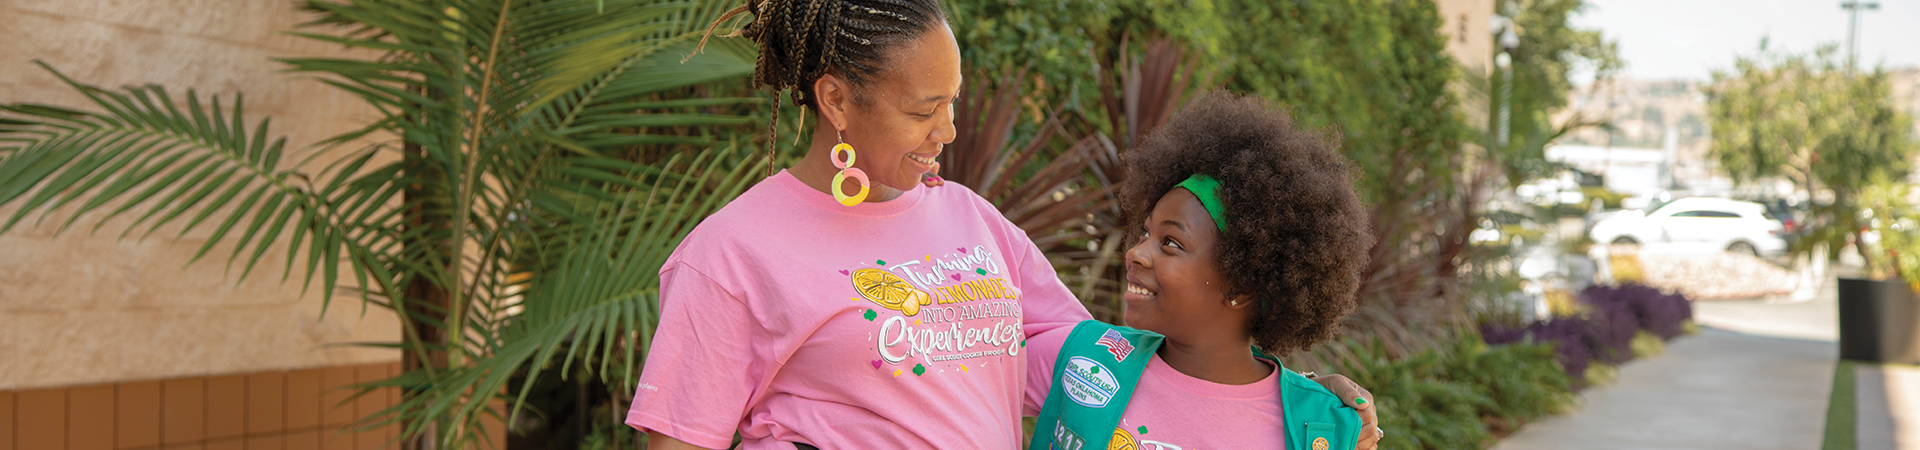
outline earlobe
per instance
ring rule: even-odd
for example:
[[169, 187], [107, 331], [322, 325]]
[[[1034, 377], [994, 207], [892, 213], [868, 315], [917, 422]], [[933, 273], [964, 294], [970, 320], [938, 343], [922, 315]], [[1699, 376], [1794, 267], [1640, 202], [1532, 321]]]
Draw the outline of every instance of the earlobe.
[[824, 120], [828, 122], [838, 131], [845, 131], [844, 119], [846, 95], [847, 91], [843, 85], [844, 81], [832, 74], [825, 74], [815, 81], [814, 91], [816, 108]]

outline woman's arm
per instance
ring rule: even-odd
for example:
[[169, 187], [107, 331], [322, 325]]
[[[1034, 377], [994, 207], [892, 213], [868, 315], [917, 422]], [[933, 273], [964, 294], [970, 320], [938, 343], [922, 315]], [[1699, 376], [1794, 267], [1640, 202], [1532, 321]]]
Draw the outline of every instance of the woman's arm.
[[707, 275], [684, 263], [671, 263], [661, 273], [659, 325], [649, 346], [648, 363], [643, 367], [626, 423], [637, 428], [672, 432], [676, 442], [693, 442], [716, 449], [728, 446], [749, 406], [748, 401], [755, 387], [764, 385], [767, 375], [779, 369], [767, 361], [753, 343], [769, 341], [759, 338], [752, 326], [752, 310]]
[[709, 450], [704, 447], [701, 447], [678, 440], [655, 431], [648, 430], [648, 448], [652, 450]]

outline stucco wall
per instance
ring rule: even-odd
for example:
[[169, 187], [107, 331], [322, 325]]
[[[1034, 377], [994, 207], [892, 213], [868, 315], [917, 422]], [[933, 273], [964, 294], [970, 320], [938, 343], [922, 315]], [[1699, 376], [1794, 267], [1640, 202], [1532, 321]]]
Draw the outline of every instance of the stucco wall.
[[1436, 0], [1436, 6], [1445, 23], [1439, 31], [1448, 38], [1448, 53], [1469, 72], [1485, 76], [1490, 72], [1495, 51], [1489, 21], [1494, 12], [1494, 0]]
[[[57, 221], [0, 235], [0, 362], [0, 390], [397, 361], [396, 352], [330, 344], [398, 339], [396, 318], [373, 308], [364, 315], [357, 299], [338, 298], [322, 320], [322, 299], [317, 289], [302, 295], [298, 276], [282, 284], [278, 263], [286, 254], [273, 251], [244, 283], [235, 284], [239, 266], [229, 273], [224, 262], [232, 247], [223, 246], [192, 267], [185, 266], [208, 234], [203, 230], [173, 240], [174, 232], [162, 231], [149, 240], [118, 239], [128, 218], [114, 220], [93, 236], [82, 226], [56, 236]], [[280, 72], [285, 66], [270, 57], [345, 55], [340, 48], [281, 34], [308, 19], [285, 0], [6, 0], [0, 8], [0, 103], [33, 102], [96, 110], [81, 96], [30, 61], [40, 58], [77, 80], [105, 87], [156, 82], [179, 98], [190, 88], [229, 99], [235, 91], [245, 93], [248, 122], [272, 115], [275, 133], [289, 137], [288, 148], [301, 148], [367, 121], [372, 113], [355, 99], [312, 80]]]

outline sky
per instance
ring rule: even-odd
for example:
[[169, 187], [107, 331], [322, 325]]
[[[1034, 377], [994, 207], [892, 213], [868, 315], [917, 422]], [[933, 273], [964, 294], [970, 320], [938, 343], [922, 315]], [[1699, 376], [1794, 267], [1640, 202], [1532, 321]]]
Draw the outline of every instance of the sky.
[[[1849, 15], [1839, 6], [1842, 0], [1587, 0], [1591, 7], [1573, 20], [1575, 27], [1600, 30], [1606, 37], [1617, 42], [1627, 65], [1621, 76], [1644, 80], [1679, 79], [1708, 80], [1712, 70], [1730, 70], [1736, 56], [1756, 54], [1761, 37], [1768, 36], [1770, 50], [1805, 53], [1824, 43], [1834, 44], [1844, 53]], [[1920, 0], [1879, 0], [1880, 10], [1860, 12], [1859, 58], [1862, 67], [1902, 68], [1920, 66]]]

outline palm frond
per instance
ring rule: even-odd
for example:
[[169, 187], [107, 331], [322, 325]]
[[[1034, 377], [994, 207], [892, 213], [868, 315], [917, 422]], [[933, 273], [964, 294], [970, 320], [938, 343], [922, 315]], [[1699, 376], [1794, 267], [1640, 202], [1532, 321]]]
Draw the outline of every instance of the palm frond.
[[[91, 212], [104, 211], [94, 230], [123, 214], [143, 210], [122, 236], [143, 228], [142, 238], [175, 224], [178, 236], [205, 229], [210, 237], [194, 252], [196, 261], [222, 242], [235, 245], [227, 264], [243, 263], [243, 279], [285, 233], [291, 231], [291, 248], [309, 250], [308, 278], [327, 265], [312, 263], [322, 255], [364, 252], [353, 228], [342, 225], [339, 206], [313, 190], [306, 174], [280, 164], [286, 153], [284, 138], [271, 138], [267, 118], [250, 125], [244, 121], [243, 100], [237, 95], [228, 111], [215, 96], [204, 106], [198, 94], [190, 91], [184, 100], [177, 99], [158, 86], [128, 87], [115, 91], [80, 83], [40, 61], [35, 62], [87, 97], [102, 112], [85, 112], [43, 105], [0, 105], [6, 126], [0, 129], [0, 154], [0, 205], [18, 206], [0, 228], [3, 233], [31, 218], [66, 216], [59, 229], [63, 231]], [[296, 271], [295, 251], [284, 266], [289, 274]]]
[[[477, 353], [484, 356], [469, 366], [449, 369], [436, 375], [419, 394], [424, 403], [398, 406], [391, 412], [419, 420], [405, 420], [412, 432], [419, 432], [430, 417], [453, 417], [457, 424], [485, 418], [485, 398], [471, 393], [506, 393], [512, 376], [525, 375], [527, 384], [556, 361], [563, 376], [572, 376], [573, 363], [584, 359], [600, 362], [591, 370], [607, 381], [630, 387], [639, 368], [625, 362], [641, 361], [657, 318], [658, 271], [678, 242], [703, 218], [743, 191], [756, 178], [748, 165], [733, 164], [735, 152], [729, 147], [700, 152], [693, 156], [675, 158], [659, 166], [659, 173], [631, 180], [649, 186], [643, 190], [627, 190], [614, 202], [601, 202], [583, 195], [580, 214], [591, 218], [563, 227], [559, 252], [516, 298], [520, 312], [504, 323], [495, 336], [478, 343]], [[515, 398], [513, 404], [516, 412], [525, 399]], [[602, 193], [614, 193], [618, 188], [608, 185]]]
[[[269, 134], [266, 120], [246, 124], [237, 95], [230, 107], [192, 94], [176, 100], [157, 85], [108, 91], [61, 78], [92, 99], [97, 112], [38, 105], [0, 105], [0, 206], [17, 206], [0, 230], [64, 215], [63, 229], [92, 212], [134, 217], [126, 233], [144, 238], [164, 229], [211, 234], [194, 258], [231, 242], [236, 248], [215, 255], [240, 266], [243, 280], [275, 245], [286, 245], [285, 267], [305, 266], [303, 287], [318, 282], [330, 300], [337, 290], [402, 315], [402, 343], [379, 344], [402, 349], [421, 369], [371, 388], [406, 388], [407, 400], [362, 424], [401, 424], [410, 440], [429, 429], [440, 443], [469, 442], [512, 376], [541, 373], [547, 362], [562, 357], [561, 372], [570, 376], [576, 359], [597, 361], [590, 371], [628, 385], [653, 323], [658, 266], [692, 226], [754, 180], [710, 128], [743, 125], [750, 117], [716, 113], [718, 107], [762, 100], [749, 98], [687, 98], [685, 88], [744, 76], [752, 71], [754, 48], [742, 39], [719, 39], [688, 59], [706, 26], [732, 5], [728, 1], [614, 0], [309, 0], [300, 6], [317, 16], [302, 37], [380, 54], [370, 59], [294, 58], [281, 61], [369, 104], [380, 117], [321, 142], [311, 156], [286, 161], [285, 141]], [[663, 159], [621, 160], [637, 148]], [[330, 163], [312, 172], [305, 164], [323, 159]]]

